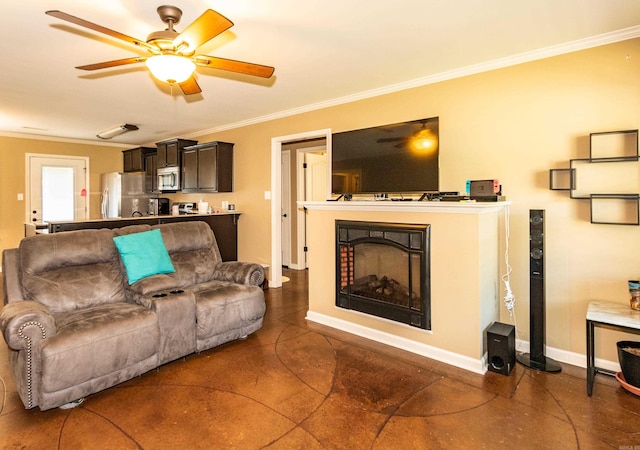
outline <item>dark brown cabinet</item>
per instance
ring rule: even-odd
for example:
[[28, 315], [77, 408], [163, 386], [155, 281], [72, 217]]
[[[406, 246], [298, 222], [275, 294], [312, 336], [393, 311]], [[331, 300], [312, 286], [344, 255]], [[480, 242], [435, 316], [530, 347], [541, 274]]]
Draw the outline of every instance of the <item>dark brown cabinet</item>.
[[215, 141], [207, 143], [185, 147], [182, 152], [182, 183], [181, 188], [182, 192], [233, 192], [233, 144]]
[[157, 172], [157, 155], [155, 151], [154, 152], [146, 155], [144, 159], [145, 159], [145, 192], [150, 193], [159, 193], [158, 185]]
[[167, 167], [176, 167], [180, 165], [181, 156], [181, 152], [184, 147], [196, 145], [197, 141], [176, 138], [156, 143], [157, 151], [156, 168]]
[[156, 149], [147, 147], [140, 147], [123, 151], [123, 172], [132, 172], [145, 171], [145, 155], [156, 152]]

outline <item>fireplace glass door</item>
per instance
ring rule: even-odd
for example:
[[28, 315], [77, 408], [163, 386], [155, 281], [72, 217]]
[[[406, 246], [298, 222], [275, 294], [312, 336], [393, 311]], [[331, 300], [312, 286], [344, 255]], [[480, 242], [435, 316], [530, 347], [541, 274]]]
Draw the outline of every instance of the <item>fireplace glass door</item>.
[[337, 306], [358, 311], [425, 329], [430, 329], [429, 254], [428, 250], [429, 225], [400, 224], [344, 221], [336, 221], [337, 277]]

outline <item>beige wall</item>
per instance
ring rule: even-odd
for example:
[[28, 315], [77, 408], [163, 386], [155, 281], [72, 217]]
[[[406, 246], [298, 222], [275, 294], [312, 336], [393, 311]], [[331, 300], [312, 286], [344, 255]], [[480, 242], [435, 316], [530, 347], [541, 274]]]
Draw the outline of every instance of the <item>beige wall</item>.
[[[339, 131], [436, 116], [440, 117], [441, 190], [465, 190], [465, 180], [498, 178], [508, 199], [513, 202], [511, 213], [510, 261], [513, 267], [512, 286], [516, 299], [520, 337], [528, 340], [528, 209], [545, 209], [547, 217], [546, 241], [547, 297], [547, 345], [569, 352], [585, 353], [585, 330], [584, 315], [590, 298], [627, 302], [626, 279], [640, 276], [640, 229], [636, 227], [589, 224], [589, 204], [548, 188], [549, 168], [568, 167], [568, 159], [588, 156], [588, 134], [592, 132], [639, 128], [640, 124], [640, 39], [635, 39], [614, 44], [439, 83], [236, 129], [199, 137], [201, 142], [218, 139], [235, 143], [235, 193], [202, 196], [214, 205], [226, 200], [235, 203], [244, 213], [239, 223], [239, 258], [269, 264], [271, 259], [270, 202], [264, 199], [264, 191], [270, 190], [271, 138], [327, 128]], [[15, 194], [23, 184], [22, 140], [1, 139], [0, 144], [2, 193], [0, 197], [1, 245], [14, 245], [22, 219], [6, 222], [16, 209]], [[614, 361], [616, 333], [598, 330], [598, 354]], [[52, 144], [56, 153], [62, 153], [66, 146]], [[17, 167], [7, 168], [5, 156]], [[184, 197], [196, 200], [201, 196], [192, 194]], [[451, 283], [457, 282], [452, 272]]]
[[17, 246], [20, 240], [24, 235], [24, 223], [26, 219], [26, 200], [18, 201], [18, 193], [26, 193], [26, 179], [25, 154], [30, 153], [56, 155], [79, 156], [89, 157], [90, 185], [89, 191], [90, 213], [90, 218], [100, 218], [100, 173], [122, 170], [122, 148], [115, 146], [84, 144], [69, 142], [56, 142], [38, 139], [26, 139], [0, 136], [0, 250]]
[[[640, 233], [638, 227], [589, 224], [589, 202], [569, 199], [567, 193], [549, 190], [548, 181], [549, 168], [568, 167], [570, 158], [589, 157], [588, 136], [591, 132], [640, 128], [640, 39], [627, 41], [417, 88], [224, 132], [200, 139], [218, 138], [236, 143], [236, 185], [235, 200], [247, 214], [240, 221], [240, 256], [270, 263], [270, 203], [264, 200], [263, 192], [270, 189], [270, 151], [272, 138], [326, 128], [339, 131], [436, 116], [440, 117], [441, 190], [465, 190], [466, 179], [500, 179], [505, 196], [511, 201], [510, 260], [513, 270], [511, 283], [516, 300], [519, 337], [528, 340], [529, 295], [528, 216], [530, 209], [546, 209], [546, 241], [547, 345], [569, 353], [568, 358], [585, 353], [585, 312], [590, 299], [603, 299], [625, 303], [627, 299], [626, 279], [640, 276]], [[615, 344], [619, 333], [598, 330], [597, 355], [616, 361]], [[634, 186], [631, 192], [640, 192], [640, 186]], [[502, 319], [509, 320], [503, 307]], [[450, 282], [456, 283], [453, 269]]]

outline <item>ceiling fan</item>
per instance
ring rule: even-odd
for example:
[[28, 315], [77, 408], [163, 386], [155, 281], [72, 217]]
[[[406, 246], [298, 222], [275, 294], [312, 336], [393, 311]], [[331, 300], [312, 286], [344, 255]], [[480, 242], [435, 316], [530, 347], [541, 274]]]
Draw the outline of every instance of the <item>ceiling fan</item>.
[[233, 22], [215, 11], [208, 9], [181, 33], [174, 30], [173, 25], [179, 22], [183, 12], [175, 6], [164, 5], [156, 8], [161, 20], [168, 25], [167, 29], [151, 33], [146, 41], [140, 40], [57, 10], [46, 11], [46, 14], [93, 30], [134, 45], [149, 52], [151, 56], [138, 56], [75, 67], [84, 70], [95, 70], [120, 66], [130, 64], [144, 62], [154, 76], [161, 81], [171, 84], [178, 84], [185, 95], [201, 93], [201, 89], [192, 74], [197, 66], [219, 69], [266, 78], [272, 77], [274, 67], [205, 55], [196, 54], [197, 48], [233, 26]]

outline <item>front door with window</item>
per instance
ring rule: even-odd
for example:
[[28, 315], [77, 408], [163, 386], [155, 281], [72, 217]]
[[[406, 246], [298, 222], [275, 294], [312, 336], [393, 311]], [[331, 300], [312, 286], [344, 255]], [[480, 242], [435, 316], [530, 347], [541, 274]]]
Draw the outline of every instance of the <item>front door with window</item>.
[[87, 218], [89, 205], [88, 196], [88, 158], [50, 155], [27, 154], [28, 179], [27, 184], [27, 221], [37, 223], [45, 223], [50, 221], [73, 220], [83, 220]]

